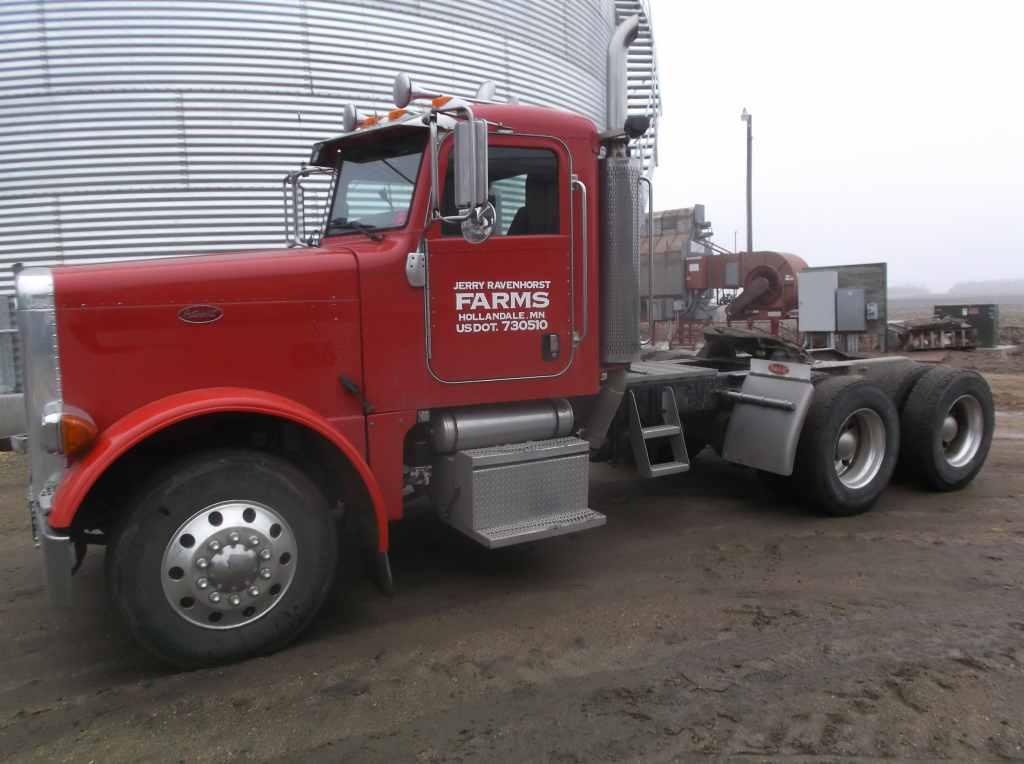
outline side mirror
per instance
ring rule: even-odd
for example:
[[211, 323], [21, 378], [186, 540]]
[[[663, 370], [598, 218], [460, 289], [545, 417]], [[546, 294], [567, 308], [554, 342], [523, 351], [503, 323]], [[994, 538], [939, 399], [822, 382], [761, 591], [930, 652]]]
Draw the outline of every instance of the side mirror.
[[487, 123], [482, 118], [457, 122], [454, 133], [454, 144], [455, 204], [459, 211], [474, 210], [488, 203], [488, 162]]

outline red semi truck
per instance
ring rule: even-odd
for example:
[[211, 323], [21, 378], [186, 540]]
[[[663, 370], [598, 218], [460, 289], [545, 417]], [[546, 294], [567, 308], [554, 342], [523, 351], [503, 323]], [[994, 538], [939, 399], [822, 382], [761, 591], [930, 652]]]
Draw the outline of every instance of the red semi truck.
[[[600, 527], [606, 518], [588, 507], [588, 474], [592, 461], [627, 463], [648, 479], [686, 472], [704, 446], [829, 515], [864, 512], [876, 502], [898, 464], [933, 490], [957, 490], [971, 481], [985, 462], [993, 429], [993, 403], [985, 379], [971, 372], [926, 367], [901, 359], [822, 359], [780, 339], [713, 329], [697, 357], [645, 358], [639, 327], [638, 264], [644, 182], [630, 144], [648, 125], [625, 111], [624, 54], [638, 24], [635, 17], [619, 26], [609, 50], [608, 122], [604, 128], [563, 110], [415, 92], [404, 75], [395, 80], [395, 111], [365, 118], [346, 108], [344, 133], [314, 146], [309, 165], [285, 180], [287, 250], [19, 271], [16, 278], [19, 328], [24, 358], [33, 530], [43, 549], [49, 588], [57, 603], [71, 599], [73, 575], [89, 545], [106, 545], [109, 592], [128, 630], [149, 650], [175, 665], [190, 667], [267, 653], [295, 639], [324, 604], [342, 557], [367, 553], [379, 583], [390, 589], [389, 527], [411, 512], [425, 510], [489, 548]], [[316, 173], [330, 177], [331, 194], [321, 221], [305, 220], [302, 185]]]

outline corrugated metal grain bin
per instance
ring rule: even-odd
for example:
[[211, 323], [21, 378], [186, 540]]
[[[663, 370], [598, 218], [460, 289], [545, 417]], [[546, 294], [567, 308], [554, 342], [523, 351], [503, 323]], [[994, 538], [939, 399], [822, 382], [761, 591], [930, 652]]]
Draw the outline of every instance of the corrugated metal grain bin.
[[[0, 295], [13, 291], [12, 264], [53, 265], [285, 246], [280, 180], [309, 157], [311, 144], [340, 133], [344, 104], [352, 102], [368, 114], [392, 109], [392, 81], [400, 70], [425, 89], [471, 95], [484, 79], [494, 81], [499, 101], [513, 95], [525, 102], [579, 111], [604, 126], [607, 46], [617, 22], [631, 14], [641, 15], [641, 30], [628, 53], [629, 112], [658, 117], [660, 98], [647, 0], [530, 0], [358, 0], [263, 0], [247, 2], [200, 0], [23, 0], [3, 3], [0, 30]], [[655, 161], [654, 125], [634, 148], [649, 169]], [[326, 181], [306, 198], [316, 206], [326, 202]]]
[[977, 330], [977, 347], [996, 347], [999, 343], [999, 306], [995, 304], [962, 304], [960, 305], [935, 305], [934, 310], [935, 315], [940, 318], [956, 318], [967, 322]]

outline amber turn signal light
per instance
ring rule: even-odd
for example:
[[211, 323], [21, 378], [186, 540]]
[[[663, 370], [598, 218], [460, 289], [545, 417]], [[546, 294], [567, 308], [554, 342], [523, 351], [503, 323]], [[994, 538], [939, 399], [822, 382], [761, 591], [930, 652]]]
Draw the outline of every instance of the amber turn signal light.
[[98, 428], [93, 420], [85, 411], [73, 406], [66, 406], [60, 401], [48, 404], [43, 418], [41, 435], [43, 447], [49, 452], [62, 454], [69, 457], [81, 454], [88, 450], [94, 442], [98, 434]]
[[85, 452], [92, 446], [98, 434], [98, 429], [91, 417], [79, 410], [67, 410], [61, 415], [60, 436], [62, 451], [66, 456], [74, 456]]

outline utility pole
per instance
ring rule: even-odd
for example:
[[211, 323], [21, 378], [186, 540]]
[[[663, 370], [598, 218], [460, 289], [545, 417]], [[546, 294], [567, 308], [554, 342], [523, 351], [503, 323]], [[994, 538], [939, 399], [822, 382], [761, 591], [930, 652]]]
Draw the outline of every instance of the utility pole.
[[746, 146], [747, 150], [746, 157], [746, 206], [747, 252], [753, 252], [752, 219], [752, 115], [744, 108], [741, 115], [741, 119], [746, 123]]

